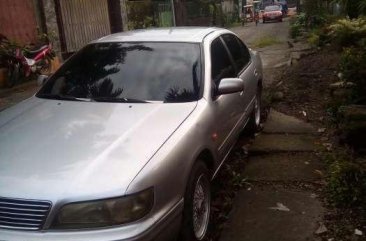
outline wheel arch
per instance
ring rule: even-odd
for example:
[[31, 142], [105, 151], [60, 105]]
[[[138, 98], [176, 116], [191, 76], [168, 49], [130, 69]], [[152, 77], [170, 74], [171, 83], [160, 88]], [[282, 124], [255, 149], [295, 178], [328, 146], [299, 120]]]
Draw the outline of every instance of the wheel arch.
[[203, 149], [197, 157], [196, 159], [196, 163], [198, 161], [203, 161], [203, 162], [209, 170], [211, 174], [213, 174], [215, 167], [215, 163], [213, 155], [209, 149]]

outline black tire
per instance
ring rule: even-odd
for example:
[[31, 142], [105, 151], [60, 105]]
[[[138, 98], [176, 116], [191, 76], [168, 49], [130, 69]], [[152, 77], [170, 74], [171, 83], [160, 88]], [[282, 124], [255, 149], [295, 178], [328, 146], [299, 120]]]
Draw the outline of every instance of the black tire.
[[44, 59], [42, 63], [42, 65], [39, 71], [39, 74], [46, 75], [50, 75], [51, 73], [52, 68], [52, 64], [50, 59]]
[[13, 64], [15, 65], [10, 65], [8, 69], [7, 83], [7, 87], [11, 88], [12, 87], [17, 83], [19, 82], [20, 76], [20, 64]]
[[[180, 241], [199, 241], [204, 239], [207, 235], [210, 213], [211, 196], [210, 191], [210, 176], [209, 171], [206, 166], [202, 161], [197, 161], [194, 165], [191, 172], [186, 188], [184, 199], [184, 204], [183, 217], [180, 237], [179, 238]], [[203, 203], [206, 207], [204, 216], [206, 220], [203, 222], [205, 226], [202, 230], [203, 230], [202, 235], [199, 235], [200, 232], [194, 228], [194, 202], [195, 192], [197, 188], [199, 182], [202, 181], [205, 186], [206, 190], [208, 206], [206, 200], [202, 201], [201, 206]]]
[[261, 87], [258, 87], [256, 98], [254, 105], [255, 105], [252, 112], [249, 120], [245, 128], [244, 132], [249, 135], [253, 135], [260, 130], [261, 124], [260, 126], [261, 120], [261, 95], [262, 91]]

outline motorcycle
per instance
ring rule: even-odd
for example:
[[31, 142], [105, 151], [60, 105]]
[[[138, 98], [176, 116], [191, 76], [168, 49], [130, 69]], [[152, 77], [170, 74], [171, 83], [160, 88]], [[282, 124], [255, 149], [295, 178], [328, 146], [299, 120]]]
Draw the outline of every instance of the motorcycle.
[[16, 84], [19, 83], [22, 78], [27, 78], [34, 74], [38, 75], [43, 74], [49, 74], [51, 67], [51, 62], [55, 55], [52, 49], [52, 45], [53, 44], [49, 43], [44, 45], [37, 49], [29, 50], [29, 47], [23, 48], [17, 47], [14, 52], [14, 56], [8, 59], [8, 79], [7, 83], [8, 87], [12, 87]]

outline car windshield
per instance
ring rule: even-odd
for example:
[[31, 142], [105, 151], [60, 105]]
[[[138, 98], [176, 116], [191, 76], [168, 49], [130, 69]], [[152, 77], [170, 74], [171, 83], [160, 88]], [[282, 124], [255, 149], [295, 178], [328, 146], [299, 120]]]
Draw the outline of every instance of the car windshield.
[[140, 43], [99, 43], [87, 45], [72, 57], [50, 78], [42, 89], [37, 93], [37, 97], [44, 98], [73, 100], [80, 101], [125, 102], [147, 102], [152, 101], [175, 102], [186, 102], [198, 100], [200, 95], [201, 81], [201, 68], [200, 45], [193, 43], [170, 43], [142, 42]]
[[268, 6], [266, 7], [265, 8], [265, 12], [276, 11], [280, 11], [280, 7], [278, 6]]

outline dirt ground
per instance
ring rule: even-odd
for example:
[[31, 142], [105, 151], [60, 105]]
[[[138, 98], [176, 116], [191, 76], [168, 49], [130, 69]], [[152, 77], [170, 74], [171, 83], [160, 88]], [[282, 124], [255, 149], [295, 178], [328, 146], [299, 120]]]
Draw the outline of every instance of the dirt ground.
[[[329, 204], [325, 194], [326, 171], [318, 167], [315, 173], [321, 174], [322, 178], [316, 182], [309, 182], [302, 176], [309, 166], [308, 160], [304, 162], [301, 157], [300, 162], [296, 165], [298, 157], [285, 154], [269, 154], [270, 160], [264, 160], [262, 156], [252, 158], [248, 151], [258, 144], [258, 136], [254, 139], [241, 137], [232, 152], [230, 157], [214, 184], [213, 217], [209, 240], [303, 240], [306, 230], [303, 236], [290, 236], [283, 233], [291, 232], [291, 228], [301, 230], [304, 226], [312, 224], [317, 230], [308, 230], [307, 236], [319, 231], [323, 232], [305, 240], [324, 240], [329, 241], [348, 240], [353, 241], [366, 240], [365, 232], [362, 236], [355, 235], [355, 229], [366, 230], [366, 223], [359, 209], [338, 209]], [[315, 128], [319, 150], [312, 152], [313, 160], [320, 164], [324, 153], [323, 142], [330, 143], [334, 142], [334, 130], [329, 124], [328, 110], [330, 98], [329, 84], [338, 81], [337, 73], [339, 62], [339, 52], [325, 48], [320, 50], [303, 53], [299, 51], [303, 46], [297, 48], [291, 47], [288, 43], [288, 22], [263, 25], [248, 25], [243, 28], [239, 27], [232, 29], [252, 48], [256, 41], [264, 36], [273, 36], [280, 40], [278, 44], [255, 50], [259, 51], [263, 60], [265, 75], [265, 89], [270, 99], [273, 94], [281, 92], [282, 97], [275, 101], [271, 99], [267, 100], [270, 108], [308, 123]], [[321, 221], [307, 220], [303, 223], [296, 219], [289, 222], [290, 219], [274, 219], [277, 225], [282, 224], [280, 230], [271, 229], [264, 220], [267, 214], [253, 210], [257, 202], [267, 200], [267, 196], [283, 194], [282, 199], [290, 195], [282, 190], [298, 193], [313, 193], [323, 206]], [[300, 53], [301, 58], [291, 61], [291, 57], [294, 52]], [[321, 211], [317, 206], [309, 200], [304, 202], [315, 206], [310, 209]], [[294, 203], [296, 195], [287, 200]], [[276, 180], [262, 181], [263, 177]], [[276, 144], [278, 139], [268, 142]], [[252, 229], [258, 227], [262, 228], [256, 231]], [[289, 60], [293, 65], [285, 64]], [[296, 138], [293, 133], [289, 137]], [[282, 175], [281, 167], [285, 170]], [[291, 172], [286, 173], [289, 167]], [[282, 239], [273, 239], [278, 236]], [[269, 167], [271, 171], [266, 172]], [[292, 178], [297, 181], [288, 180]], [[321, 230], [323, 224], [325, 229]], [[264, 123], [265, 128], [268, 123]], [[303, 163], [307, 165], [301, 167]]]
[[[271, 93], [279, 92], [283, 93], [284, 98], [278, 101], [271, 103], [271, 107], [289, 115], [294, 116], [307, 122], [317, 127], [320, 137], [321, 142], [330, 143], [331, 147], [329, 150], [320, 152], [322, 157], [326, 156], [328, 151], [332, 152], [346, 147], [340, 145], [336, 129], [332, 124], [331, 116], [329, 111], [331, 99], [329, 84], [339, 81], [338, 74], [340, 55], [336, 50], [327, 47], [308, 56], [301, 58], [297, 64], [287, 69], [283, 69], [282, 74], [278, 75], [278, 82], [273, 84], [269, 89]], [[328, 230], [326, 234], [323, 236], [323, 240], [351, 240], [366, 240], [365, 232], [362, 236], [355, 236], [355, 229], [366, 230], [366, 214], [361, 209], [353, 208], [338, 209], [329, 203], [325, 196], [326, 189], [322, 188], [321, 192], [323, 203], [327, 210], [324, 216], [324, 223]]]
[[330, 99], [330, 92], [329, 85], [338, 81], [337, 72], [339, 61], [339, 53], [332, 51], [330, 52], [326, 49], [319, 52], [312, 54], [301, 59], [300, 62], [294, 65], [290, 68], [283, 68], [277, 79], [279, 80], [270, 87], [271, 92], [282, 92], [284, 97], [280, 101], [273, 103], [273, 107], [282, 112], [310, 122], [320, 127], [324, 123], [327, 106]]

